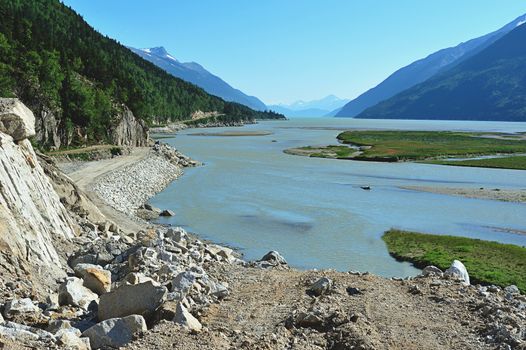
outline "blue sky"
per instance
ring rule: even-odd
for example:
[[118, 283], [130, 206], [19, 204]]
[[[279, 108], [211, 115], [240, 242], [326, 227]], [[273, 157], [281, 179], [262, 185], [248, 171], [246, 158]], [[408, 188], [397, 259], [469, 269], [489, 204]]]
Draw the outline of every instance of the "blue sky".
[[243, 92], [260, 97], [265, 103], [290, 102], [300, 99], [307, 100], [320, 98], [330, 94], [352, 98], [377, 84], [397, 69], [442, 48], [448, 47], [495, 30], [526, 12], [526, 2], [521, 0], [306, 0], [72, 0], [62, 1], [77, 11], [97, 30], [127, 45], [140, 48], [158, 46], [163, 46], [181, 61], [195, 61]]

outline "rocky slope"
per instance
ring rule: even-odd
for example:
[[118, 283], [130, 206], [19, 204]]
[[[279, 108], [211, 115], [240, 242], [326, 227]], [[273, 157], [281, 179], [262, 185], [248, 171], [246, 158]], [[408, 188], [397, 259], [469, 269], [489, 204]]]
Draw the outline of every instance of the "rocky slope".
[[58, 256], [53, 244], [54, 239], [68, 239], [74, 236], [73, 223], [68, 213], [60, 201], [49, 180], [39, 163], [36, 155], [28, 138], [35, 135], [34, 126], [34, 117], [31, 111], [17, 100], [13, 99], [0, 99], [0, 221], [0, 238], [3, 251], [8, 251], [12, 255], [37, 264], [57, 264]]
[[[126, 346], [131, 349], [461, 349], [526, 349], [526, 299], [513, 285], [503, 289], [493, 286], [470, 286], [468, 273], [460, 262], [455, 261], [448, 271], [443, 272], [434, 267], [427, 267], [418, 278], [386, 279], [365, 273], [325, 271], [300, 271], [289, 268], [284, 258], [276, 252], [269, 252], [259, 261], [245, 262], [232, 249], [200, 240], [180, 227], [162, 227], [143, 221], [139, 231], [125, 233], [96, 209], [85, 194], [46, 157], [37, 158], [26, 138], [34, 133], [30, 112], [16, 100], [2, 100], [0, 118], [1, 239], [0, 252], [0, 346], [9, 349], [108, 349]], [[99, 194], [117, 208], [121, 196], [127, 204], [120, 209], [131, 215], [139, 204], [170, 180], [166, 172], [180, 173], [182, 167], [192, 165], [192, 161], [167, 146], [154, 145], [147, 157], [126, 168], [118, 169], [98, 179], [105, 189]], [[142, 210], [157, 212], [146, 204]]]

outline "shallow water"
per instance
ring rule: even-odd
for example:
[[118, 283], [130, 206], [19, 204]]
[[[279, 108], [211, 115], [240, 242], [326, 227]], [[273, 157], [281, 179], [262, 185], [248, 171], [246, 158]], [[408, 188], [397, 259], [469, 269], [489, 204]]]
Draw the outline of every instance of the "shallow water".
[[[355, 120], [351, 119], [319, 118], [268, 122], [247, 126], [242, 130], [253, 131], [271, 131], [272, 135], [227, 137], [209, 136], [190, 136], [196, 129], [182, 131], [175, 139], [163, 139], [194, 159], [204, 162], [204, 166], [185, 170], [186, 174], [150, 201], [156, 206], [175, 210], [176, 216], [160, 222], [183, 226], [205, 238], [239, 248], [248, 260], [258, 258], [271, 249], [280, 251], [292, 265], [301, 268], [332, 268], [343, 271], [352, 270], [368, 271], [385, 276], [403, 276], [416, 274], [417, 270], [407, 263], [399, 263], [389, 256], [381, 237], [384, 231], [392, 227], [441, 234], [461, 235], [522, 245], [526, 245], [526, 235], [499, 232], [498, 227], [526, 231], [526, 205], [403, 190], [399, 186], [428, 186], [506, 188], [526, 188], [526, 171], [456, 167], [408, 163], [378, 163], [309, 158], [284, 154], [282, 150], [292, 147], [333, 144], [339, 131], [354, 128], [373, 129], [499, 131], [506, 132], [526, 131], [526, 123]], [[215, 128], [198, 131], [216, 133], [240, 128]], [[363, 191], [360, 186], [371, 186], [372, 191]]]

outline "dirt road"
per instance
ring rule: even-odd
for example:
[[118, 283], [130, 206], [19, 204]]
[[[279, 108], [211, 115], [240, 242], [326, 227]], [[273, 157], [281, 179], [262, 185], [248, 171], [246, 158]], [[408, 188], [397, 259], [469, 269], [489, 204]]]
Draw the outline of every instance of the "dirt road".
[[90, 188], [92, 184], [96, 183], [97, 179], [105, 175], [110, 172], [120, 169], [135, 163], [147, 157], [151, 149], [148, 147], [139, 147], [132, 150], [131, 154], [109, 159], [79, 163], [78, 169], [67, 174], [88, 196], [93, 202], [108, 219], [116, 223], [126, 233], [133, 233], [145, 228], [145, 224], [137, 220], [131, 218], [125, 214], [120, 212], [109, 206], [94, 193]]

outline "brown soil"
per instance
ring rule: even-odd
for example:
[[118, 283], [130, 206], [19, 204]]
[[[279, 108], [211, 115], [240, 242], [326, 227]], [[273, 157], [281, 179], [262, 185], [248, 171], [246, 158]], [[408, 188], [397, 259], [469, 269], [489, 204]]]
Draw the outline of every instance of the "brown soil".
[[[357, 275], [328, 271], [267, 270], [231, 266], [216, 267], [215, 274], [230, 284], [231, 295], [219, 304], [214, 304], [199, 317], [205, 328], [200, 334], [191, 334], [170, 322], [163, 322], [141, 338], [128, 345], [128, 349], [258, 349], [472, 349], [487, 349], [494, 348], [481, 342], [479, 332], [484, 323], [484, 318], [472, 311], [476, 290], [448, 280], [427, 278], [404, 281], [390, 280], [371, 275]], [[323, 325], [312, 328], [291, 327], [286, 321], [294, 312], [320, 309], [324, 319]], [[330, 294], [315, 298], [306, 293], [308, 286], [322, 276], [327, 276], [335, 282]], [[346, 291], [348, 287], [358, 288], [361, 294], [351, 295]], [[413, 289], [416, 284], [419, 290], [416, 294]]]

